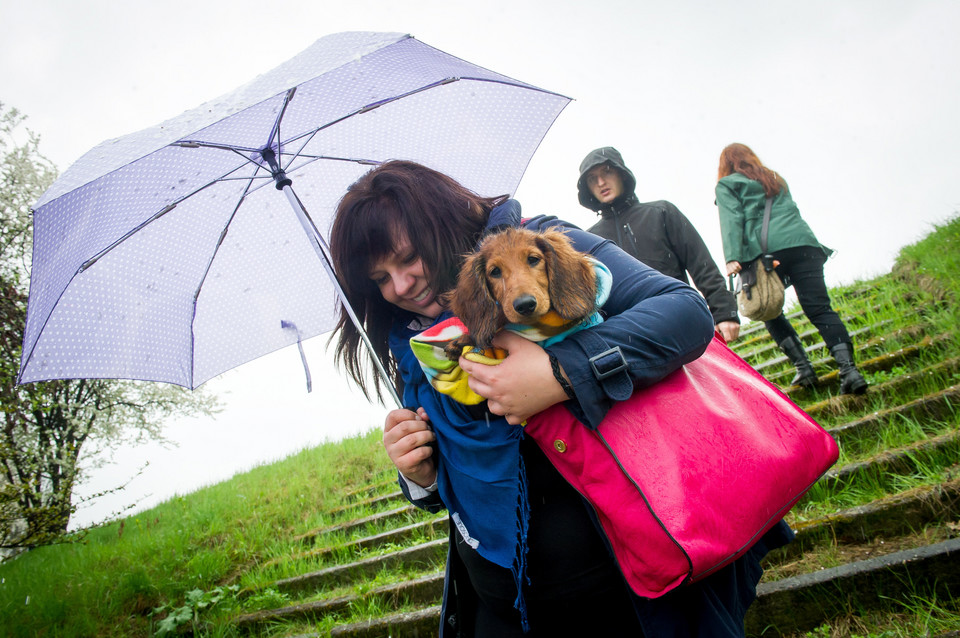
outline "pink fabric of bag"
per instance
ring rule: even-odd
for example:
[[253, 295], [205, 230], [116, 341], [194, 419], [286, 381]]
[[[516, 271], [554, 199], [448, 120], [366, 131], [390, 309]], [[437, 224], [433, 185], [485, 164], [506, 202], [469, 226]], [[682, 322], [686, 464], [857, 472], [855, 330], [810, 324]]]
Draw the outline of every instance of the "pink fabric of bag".
[[702, 357], [613, 407], [596, 431], [588, 429], [559, 404], [529, 419], [525, 428], [568, 482], [593, 505], [625, 578], [636, 594], [654, 599], [683, 584], [701, 579], [739, 558], [790, 509], [838, 458], [837, 443], [821, 426], [715, 337]]

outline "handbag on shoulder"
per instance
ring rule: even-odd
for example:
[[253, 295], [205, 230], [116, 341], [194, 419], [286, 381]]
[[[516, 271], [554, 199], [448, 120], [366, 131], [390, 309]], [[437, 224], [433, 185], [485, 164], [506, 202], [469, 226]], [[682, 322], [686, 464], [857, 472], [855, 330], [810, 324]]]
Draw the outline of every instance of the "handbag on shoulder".
[[681, 585], [705, 578], [745, 554], [762, 535], [776, 524], [838, 458], [838, 447], [832, 436], [715, 336], [702, 356], [653, 385], [636, 391], [630, 399], [615, 404], [595, 431], [583, 425], [560, 403], [528, 419], [525, 429], [568, 482], [592, 505], [624, 576], [635, 594], [656, 599]]
[[772, 198], [767, 196], [765, 207], [761, 238], [762, 255], [748, 264], [744, 264], [740, 273], [740, 289], [737, 295], [738, 310], [740, 314], [752, 320], [764, 322], [774, 319], [781, 314], [784, 302], [784, 284], [774, 269], [775, 265], [772, 255], [767, 254], [767, 238]]

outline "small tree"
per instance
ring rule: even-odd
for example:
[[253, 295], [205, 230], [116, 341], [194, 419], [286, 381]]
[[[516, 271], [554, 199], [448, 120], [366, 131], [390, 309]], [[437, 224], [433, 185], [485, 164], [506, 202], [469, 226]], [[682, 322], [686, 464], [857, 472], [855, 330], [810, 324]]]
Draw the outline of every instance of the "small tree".
[[210, 414], [216, 407], [216, 400], [203, 391], [192, 392], [172, 385], [110, 380], [60, 380], [16, 386], [26, 314], [27, 300], [24, 283], [28, 280], [32, 245], [32, 220], [30, 207], [56, 178], [56, 168], [39, 151], [39, 137], [21, 127], [25, 116], [0, 104], [0, 408], [3, 417], [0, 435], [0, 548], [26, 548], [62, 541], [75, 508], [72, 502], [73, 490], [84, 478], [79, 462], [82, 452], [90, 467], [95, 467], [114, 448], [126, 440], [163, 440], [161, 425], [166, 417], [183, 414]]

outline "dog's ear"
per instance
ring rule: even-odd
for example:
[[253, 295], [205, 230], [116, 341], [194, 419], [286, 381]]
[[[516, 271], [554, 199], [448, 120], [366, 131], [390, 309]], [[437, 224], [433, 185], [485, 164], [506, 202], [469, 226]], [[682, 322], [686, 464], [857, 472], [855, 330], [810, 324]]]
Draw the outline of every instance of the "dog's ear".
[[595, 310], [597, 289], [596, 276], [593, 266], [586, 255], [574, 249], [564, 232], [550, 229], [538, 235], [537, 242], [547, 261], [548, 291], [553, 309], [564, 319], [574, 319], [588, 316]]
[[469, 256], [464, 263], [458, 276], [457, 286], [445, 296], [450, 310], [465, 324], [474, 342], [478, 345], [488, 348], [495, 333], [505, 325], [505, 319], [496, 299], [492, 295], [487, 282], [486, 273], [486, 260], [484, 255], [479, 252]]

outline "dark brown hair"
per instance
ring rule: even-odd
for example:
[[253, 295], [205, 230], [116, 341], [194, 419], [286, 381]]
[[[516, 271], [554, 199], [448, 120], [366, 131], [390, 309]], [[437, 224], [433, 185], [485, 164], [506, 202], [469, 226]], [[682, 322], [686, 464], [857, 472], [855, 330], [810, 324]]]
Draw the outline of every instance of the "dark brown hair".
[[[338, 206], [331, 232], [330, 247], [335, 269], [349, 303], [364, 326], [374, 350], [368, 357], [376, 356], [393, 379], [396, 386], [400, 387], [398, 371], [389, 350], [389, 335], [392, 324], [406, 312], [383, 299], [381, 292], [369, 276], [371, 265], [394, 252], [394, 240], [398, 234], [405, 235], [422, 263], [432, 288], [438, 296], [453, 287], [465, 255], [473, 250], [483, 233], [490, 210], [507, 197], [486, 198], [479, 196], [444, 174], [414, 162], [395, 160], [384, 163], [368, 172], [350, 186]], [[342, 308], [335, 333], [338, 337], [335, 363], [343, 366], [369, 399], [371, 395], [367, 382], [360, 333]], [[379, 375], [373, 374], [375, 395], [382, 402], [383, 394]]]
[[780, 192], [782, 188], [786, 188], [786, 182], [775, 172], [764, 166], [755, 153], [746, 145], [738, 143], [733, 143], [724, 148], [720, 156], [718, 175], [718, 180], [736, 172], [761, 183], [767, 196], [772, 196]]

